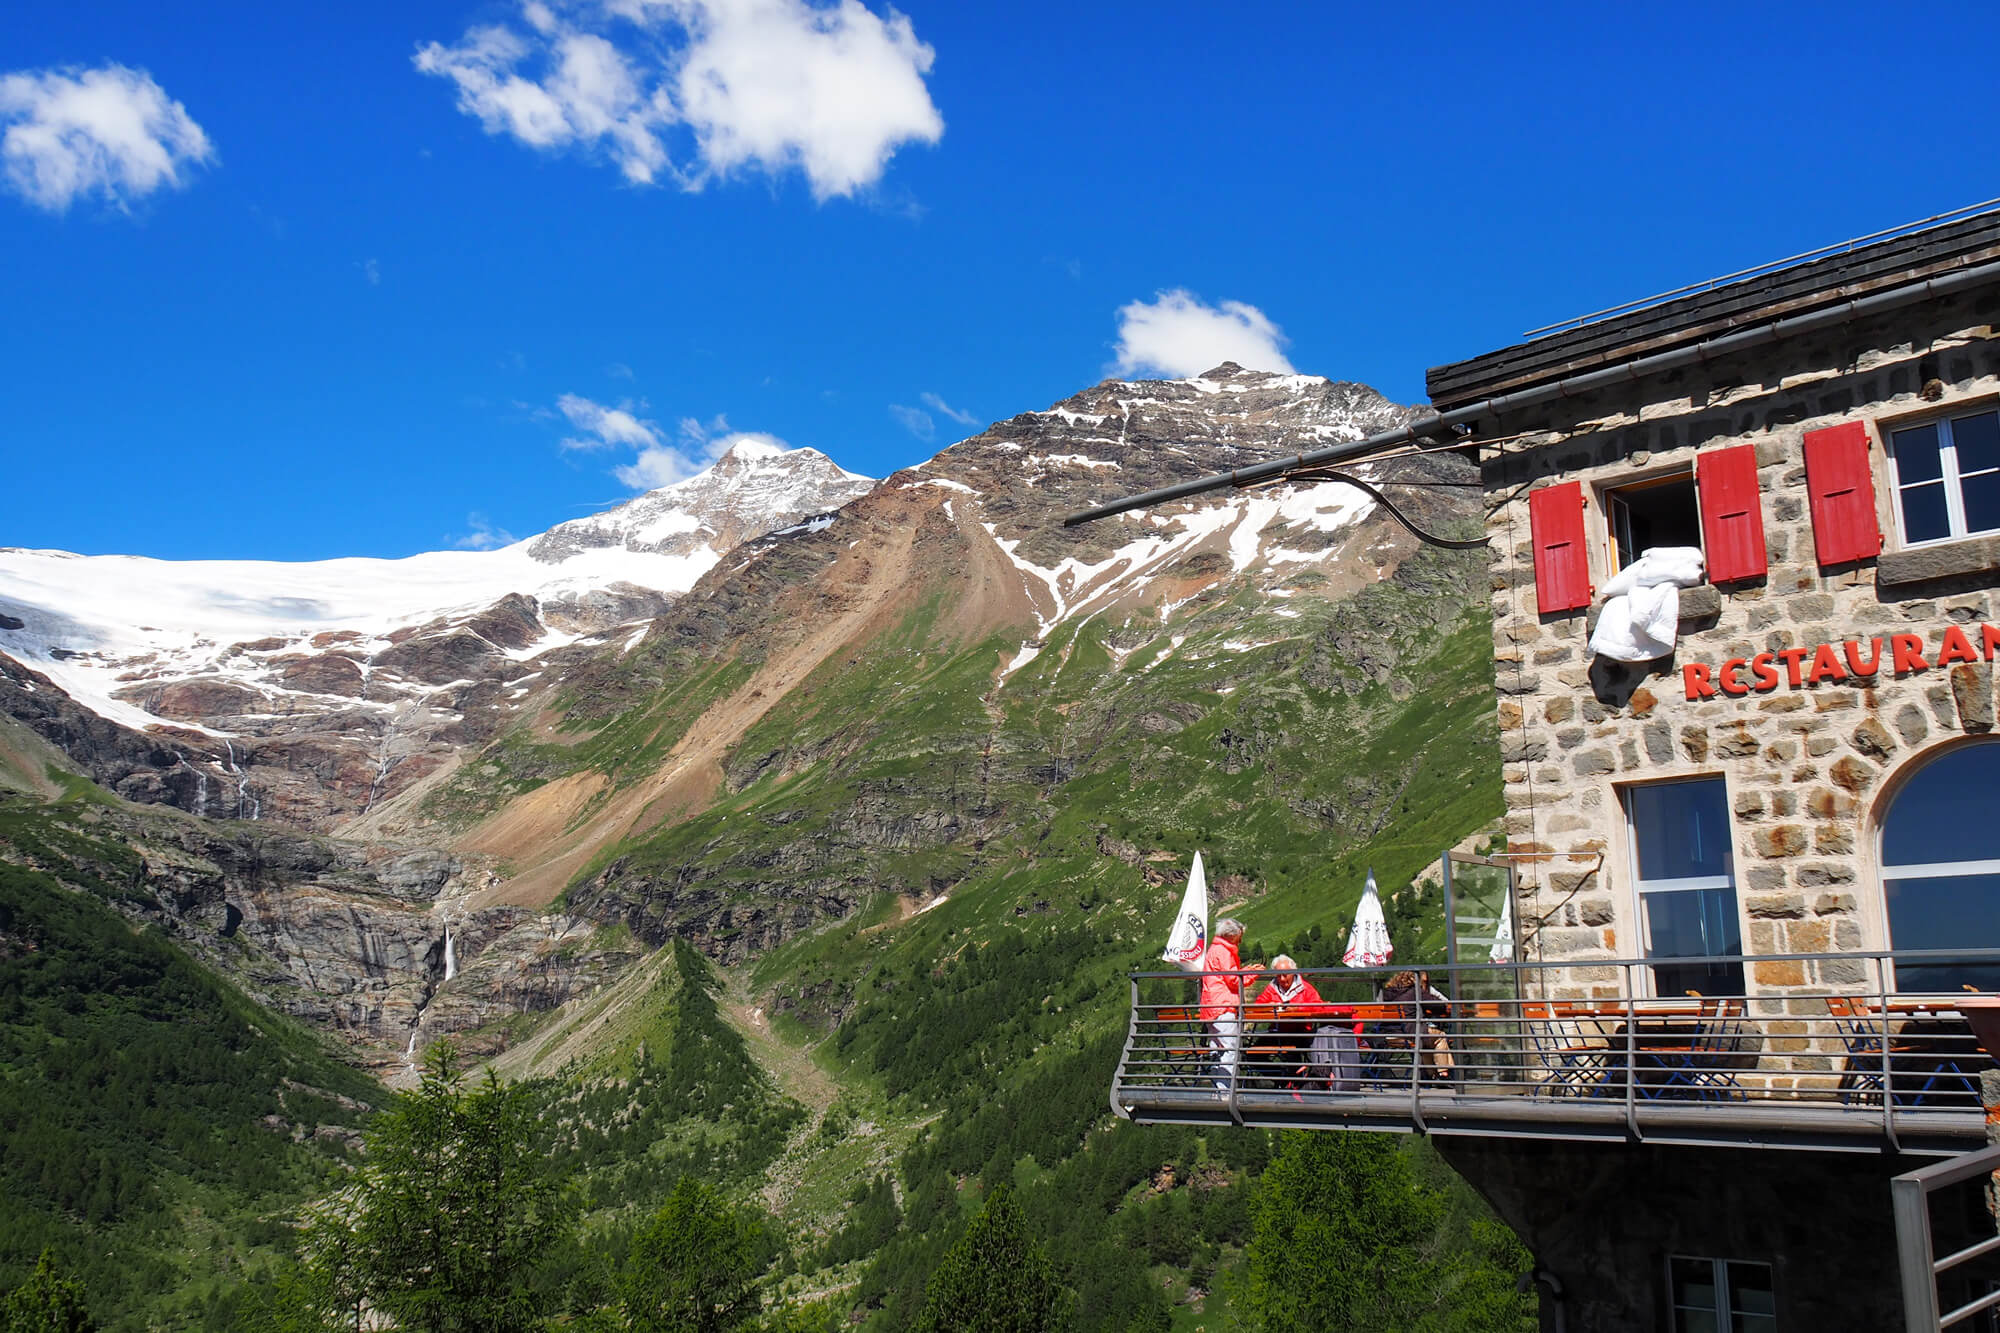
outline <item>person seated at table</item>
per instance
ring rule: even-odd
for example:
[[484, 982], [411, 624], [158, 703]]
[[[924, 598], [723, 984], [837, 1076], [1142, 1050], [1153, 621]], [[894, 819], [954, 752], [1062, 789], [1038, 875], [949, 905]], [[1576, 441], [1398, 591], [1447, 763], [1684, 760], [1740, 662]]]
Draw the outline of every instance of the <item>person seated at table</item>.
[[1279, 954], [1271, 961], [1271, 979], [1255, 999], [1256, 1005], [1272, 1007], [1274, 1021], [1284, 1022], [1315, 1019], [1327, 1016], [1331, 1010], [1312, 983], [1302, 976], [1295, 961], [1289, 955]]
[[[1272, 979], [1257, 996], [1255, 1003], [1272, 1011], [1273, 1035], [1290, 1039], [1292, 1073], [1316, 1085], [1323, 1083], [1337, 1091], [1351, 1090], [1358, 1085], [1359, 1069], [1355, 1041], [1360, 1025], [1352, 1021], [1353, 1007], [1328, 1003], [1301, 973], [1291, 956], [1280, 954], [1271, 961]], [[1294, 1063], [1303, 1055], [1304, 1063]]]
[[1409, 1048], [1412, 1032], [1421, 1024], [1424, 1062], [1438, 1080], [1448, 1080], [1454, 1066], [1445, 1031], [1437, 1024], [1448, 1017], [1449, 1001], [1429, 984], [1428, 973], [1405, 970], [1394, 974], [1384, 986], [1381, 998], [1384, 1004], [1407, 1007], [1410, 1017], [1378, 1024], [1378, 1031], [1386, 1039], [1385, 1044], [1397, 1048]]

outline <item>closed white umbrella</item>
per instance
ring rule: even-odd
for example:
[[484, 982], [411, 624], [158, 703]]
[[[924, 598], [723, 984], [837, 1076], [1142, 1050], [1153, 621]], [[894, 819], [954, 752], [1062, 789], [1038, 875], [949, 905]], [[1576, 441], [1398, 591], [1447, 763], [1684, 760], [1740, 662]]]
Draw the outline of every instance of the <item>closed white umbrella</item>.
[[1198, 850], [1194, 855], [1190, 877], [1162, 959], [1175, 964], [1184, 970], [1201, 971], [1207, 944], [1208, 893], [1201, 856]]
[[1351, 967], [1379, 967], [1389, 962], [1394, 953], [1371, 866], [1363, 896], [1359, 904], [1343, 957], [1344, 965]]
[[1512, 919], [1512, 893], [1510, 888], [1503, 899], [1503, 909], [1497, 930], [1497, 936], [1489, 953], [1489, 961], [1496, 964], [1513, 962], [1514, 933]]

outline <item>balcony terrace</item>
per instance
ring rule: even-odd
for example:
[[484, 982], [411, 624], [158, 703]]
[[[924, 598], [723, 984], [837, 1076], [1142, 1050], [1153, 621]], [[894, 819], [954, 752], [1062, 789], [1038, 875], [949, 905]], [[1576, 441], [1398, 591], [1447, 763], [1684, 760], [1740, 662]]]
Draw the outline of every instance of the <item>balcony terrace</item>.
[[[1437, 999], [1385, 1004], [1378, 998], [1391, 970], [1301, 969], [1326, 1002], [1316, 1011], [1239, 1001], [1245, 1051], [1233, 1070], [1215, 1060], [1210, 1028], [1197, 1013], [1197, 974], [1134, 973], [1129, 1034], [1110, 1092], [1114, 1112], [1139, 1123], [1191, 1123], [1948, 1155], [1985, 1145], [1979, 1074], [1994, 1065], [1968, 1023], [1970, 980], [2000, 976], [2000, 952], [1925, 951], [1656, 960], [1598, 959], [1546, 964], [1442, 965], [1428, 969]], [[1656, 991], [1691, 976], [1734, 981], [1728, 994]], [[1265, 977], [1245, 973], [1246, 995], [1261, 992]]]

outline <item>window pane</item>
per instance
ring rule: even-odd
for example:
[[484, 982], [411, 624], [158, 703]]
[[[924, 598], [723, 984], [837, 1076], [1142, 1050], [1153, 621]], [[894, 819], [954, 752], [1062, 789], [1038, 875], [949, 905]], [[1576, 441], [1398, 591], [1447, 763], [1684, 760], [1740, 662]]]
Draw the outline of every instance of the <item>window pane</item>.
[[1896, 795], [1886, 816], [1882, 844], [1885, 867], [2000, 858], [2000, 820], [1995, 819], [1995, 792], [2000, 790], [2000, 744], [1977, 744], [1951, 751], [1925, 765]]
[[1670, 1269], [1673, 1303], [1682, 1310], [1704, 1310], [1714, 1313], [1717, 1309], [1715, 1286], [1715, 1265], [1713, 1260], [1675, 1257], [1671, 1260]]
[[1733, 858], [1725, 785], [1720, 778], [1637, 786], [1627, 789], [1628, 808], [1634, 836], [1639, 879], [1651, 881], [1732, 874]]
[[1727, 1265], [1731, 1308], [1733, 1313], [1770, 1315], [1776, 1313], [1770, 1266], [1758, 1263], [1732, 1262]]
[[1909, 542], [1920, 542], [1940, 539], [1951, 536], [1945, 491], [1940, 481], [1919, 486], [1902, 488], [1898, 494], [1903, 519], [1904, 539]]
[[[1884, 879], [1892, 946], [1898, 950], [1933, 949], [1975, 949], [2000, 947], [2000, 875], [1967, 875], [1920, 879]], [[2000, 965], [1989, 962], [1957, 962], [1948, 958], [1920, 963], [1899, 961], [1896, 966], [1897, 989], [1912, 992], [1952, 992], [1967, 984], [1983, 991], [2000, 991]]]
[[1703, 1310], [1676, 1309], [1676, 1333], [1718, 1333], [1717, 1317], [1712, 1311]]
[[1936, 424], [1927, 424], [1922, 426], [1893, 432], [1892, 440], [1899, 484], [1938, 478], [1942, 475], [1939, 448], [1939, 433]]
[[2000, 466], [2000, 414], [1989, 412], [1952, 420], [1951, 428], [1952, 439], [1956, 450], [1958, 471], [1962, 474]]
[[1961, 485], [1968, 533], [1975, 533], [2000, 528], [2000, 472], [1989, 472], [1963, 480]]
[[[1645, 894], [1644, 901], [1648, 958], [1698, 957], [1742, 954], [1741, 943], [1733, 890], [1695, 890]], [[1741, 963], [1701, 963], [1654, 966], [1654, 990], [1662, 996], [1680, 996], [1691, 990], [1706, 996], [1742, 995], [1745, 991]]]

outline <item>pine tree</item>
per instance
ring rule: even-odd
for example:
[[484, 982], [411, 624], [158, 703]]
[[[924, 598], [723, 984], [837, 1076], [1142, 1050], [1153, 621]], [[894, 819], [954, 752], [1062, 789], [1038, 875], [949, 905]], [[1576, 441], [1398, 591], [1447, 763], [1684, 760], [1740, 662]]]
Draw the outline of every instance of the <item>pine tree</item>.
[[1253, 1327], [1281, 1333], [1310, 1328], [1348, 1329], [1363, 1333], [1437, 1333], [1459, 1326], [1452, 1317], [1451, 1293], [1458, 1284], [1456, 1256], [1442, 1251], [1440, 1239], [1448, 1208], [1443, 1194], [1418, 1180], [1400, 1146], [1386, 1135], [1294, 1130], [1284, 1135], [1281, 1149], [1262, 1178], [1254, 1213], [1243, 1296]]
[[715, 1188], [684, 1174], [677, 1183], [666, 1204], [635, 1239], [630, 1256], [618, 1279], [619, 1295], [631, 1328], [638, 1333], [724, 1333], [757, 1316], [762, 1304], [755, 1282], [766, 1265], [767, 1243], [761, 1222], [750, 1212], [732, 1207]]
[[29, 1279], [0, 1302], [0, 1333], [91, 1333], [96, 1328], [85, 1309], [83, 1285], [60, 1266], [52, 1249], [44, 1249]]
[[382, 1115], [369, 1139], [369, 1165], [361, 1180], [351, 1230], [355, 1285], [400, 1327], [425, 1333], [508, 1333], [533, 1327], [548, 1301], [535, 1282], [539, 1269], [569, 1234], [570, 1216], [566, 1198], [534, 1144], [532, 1102], [525, 1086], [501, 1084], [490, 1072], [484, 1082], [469, 1089], [456, 1071], [450, 1043], [439, 1043], [430, 1053], [420, 1087]]
[[1007, 1186], [996, 1186], [966, 1234], [949, 1248], [926, 1286], [924, 1305], [916, 1325], [917, 1333], [1050, 1333], [1067, 1325], [1071, 1294], [1063, 1288], [1045, 1251], [1029, 1234], [1026, 1223]]

